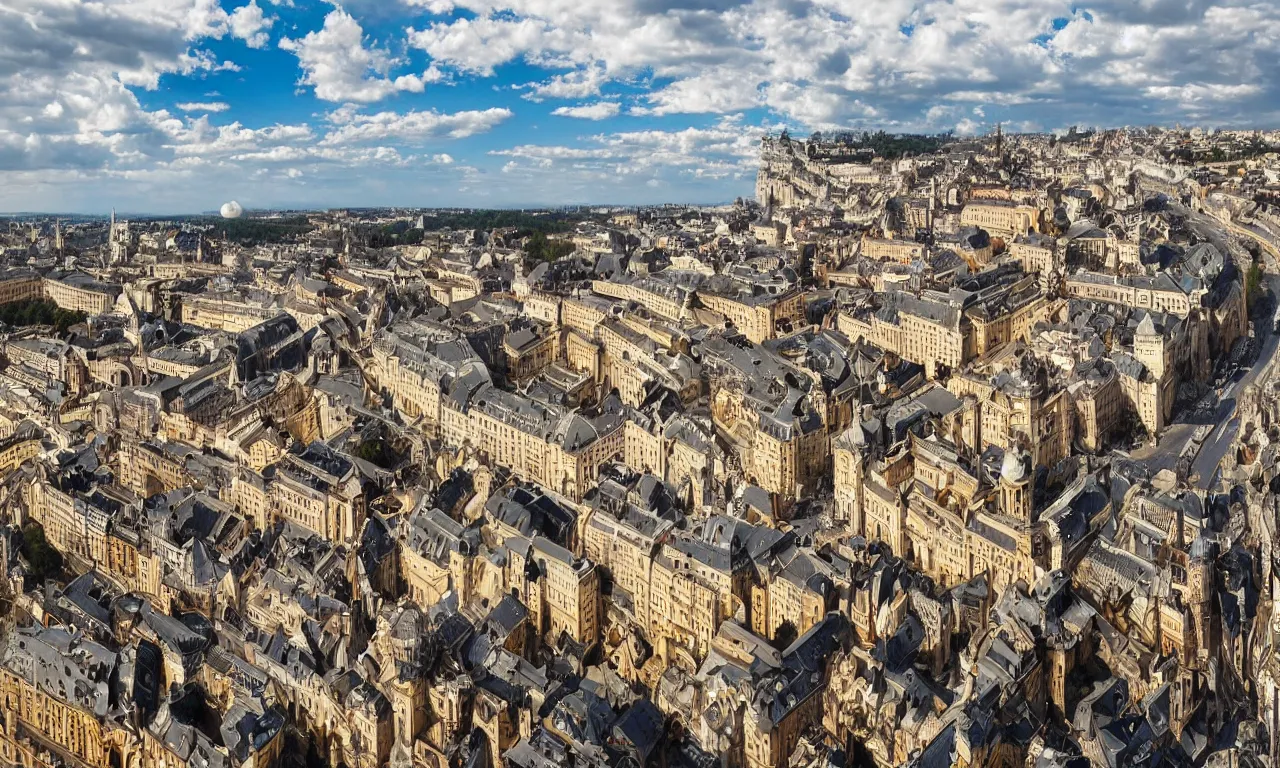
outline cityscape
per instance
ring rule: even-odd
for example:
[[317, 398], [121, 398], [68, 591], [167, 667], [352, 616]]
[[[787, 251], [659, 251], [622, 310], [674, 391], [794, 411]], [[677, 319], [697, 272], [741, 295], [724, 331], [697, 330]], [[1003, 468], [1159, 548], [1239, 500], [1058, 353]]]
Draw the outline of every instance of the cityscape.
[[586, 0], [0, 0], [0, 768], [1280, 768], [1280, 88], [1280, 4], [1243, 0], [1035, 0]]
[[1014, 135], [999, 128], [981, 137], [863, 134], [763, 137], [754, 195], [726, 205], [525, 210], [415, 209], [252, 211], [229, 201], [216, 214], [166, 219], [12, 217], [0, 233], [2, 509], [4, 760], [19, 766], [425, 766], [776, 768], [823, 766], [1270, 765], [1276, 756], [1280, 667], [1273, 611], [1279, 455], [1280, 132], [1143, 129]]

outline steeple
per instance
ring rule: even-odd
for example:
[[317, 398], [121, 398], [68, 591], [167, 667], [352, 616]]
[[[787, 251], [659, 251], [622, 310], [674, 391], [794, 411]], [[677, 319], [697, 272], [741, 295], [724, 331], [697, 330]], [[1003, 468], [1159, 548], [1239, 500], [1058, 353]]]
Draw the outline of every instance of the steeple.
[[930, 178], [930, 194], [928, 202], [927, 218], [928, 242], [932, 245], [935, 223], [935, 213], [938, 190], [937, 185], [937, 179], [936, 175]]

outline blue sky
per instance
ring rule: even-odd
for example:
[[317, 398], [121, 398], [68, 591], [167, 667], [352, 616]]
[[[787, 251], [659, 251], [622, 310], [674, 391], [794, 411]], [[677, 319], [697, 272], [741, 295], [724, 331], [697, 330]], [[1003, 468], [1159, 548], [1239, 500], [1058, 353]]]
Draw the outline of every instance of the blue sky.
[[211, 211], [230, 198], [248, 207], [411, 206], [528, 206], [591, 203], [717, 202], [752, 193], [759, 137], [786, 126], [796, 133], [836, 129], [980, 133], [1002, 121], [1008, 130], [1056, 130], [1072, 125], [1182, 124], [1275, 127], [1280, 85], [1280, 4], [1192, 0], [1106, 0], [1088, 5], [1052, 0], [347, 0], [8, 0], [0, 10], [0, 210], [179, 212]]

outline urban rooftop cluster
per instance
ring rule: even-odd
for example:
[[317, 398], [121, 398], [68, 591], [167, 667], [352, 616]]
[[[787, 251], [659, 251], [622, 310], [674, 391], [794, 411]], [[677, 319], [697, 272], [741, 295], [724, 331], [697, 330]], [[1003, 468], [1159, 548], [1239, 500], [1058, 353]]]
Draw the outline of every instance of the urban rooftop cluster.
[[771, 134], [762, 140], [755, 198], [728, 205], [507, 212], [391, 209], [264, 212], [225, 206], [226, 217], [0, 219], [0, 763], [27, 768], [447, 768], [1262, 767], [1280, 764], [1279, 378], [1280, 136], [1256, 131], [1127, 129], [1053, 135], [992, 133], [978, 138]]

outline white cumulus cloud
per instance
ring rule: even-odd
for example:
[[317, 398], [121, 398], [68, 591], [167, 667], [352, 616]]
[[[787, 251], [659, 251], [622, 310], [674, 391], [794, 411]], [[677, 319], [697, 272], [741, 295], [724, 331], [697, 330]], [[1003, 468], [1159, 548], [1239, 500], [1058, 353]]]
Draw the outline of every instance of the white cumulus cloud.
[[340, 7], [326, 15], [322, 29], [308, 33], [300, 39], [284, 38], [278, 43], [281, 48], [296, 55], [303, 73], [302, 83], [313, 87], [317, 99], [336, 102], [375, 102], [400, 91], [423, 92], [426, 80], [420, 75], [409, 74], [393, 77], [388, 73], [399, 62], [386, 51], [366, 45], [363, 29], [357, 20]]
[[549, 76], [520, 86], [529, 100], [608, 97], [610, 84], [640, 85], [643, 92], [631, 112], [638, 115], [727, 114], [762, 106], [795, 125], [811, 127], [883, 127], [893, 130], [923, 130], [922, 115], [933, 105], [958, 102], [965, 108], [1008, 109], [1016, 119], [1019, 107], [1035, 103], [1037, 120], [1117, 124], [1197, 118], [1222, 123], [1273, 123], [1280, 112], [1280, 63], [1270, 42], [1280, 35], [1280, 4], [1243, 1], [1099, 0], [1085, 9], [1070, 0], [889, 0], [867, 4], [835, 0], [615, 0], [609, 4], [555, 0], [454, 0], [440, 3], [440, 10], [463, 10], [469, 14], [407, 31], [410, 44], [425, 51], [437, 65], [464, 73], [490, 75], [502, 64], [518, 60], [546, 70]]
[[[635, 197], [655, 188], [675, 200], [724, 191], [722, 199], [749, 192], [760, 132], [785, 124], [793, 130], [985, 131], [998, 121], [1010, 126], [1159, 124], [1280, 125], [1280, 3], [1250, 0], [966, 0], [347, 0], [330, 2], [319, 22], [295, 0], [0, 0], [0, 202], [95, 205], [132, 189], [136, 200], [169, 206], [225, 181], [227, 199], [245, 177], [263, 185], [259, 199], [269, 201], [272, 185], [302, 175], [277, 192], [292, 204], [323, 200], [325, 194], [409, 195], [430, 177], [437, 200], [456, 192], [520, 203], [608, 200], [625, 187]], [[299, 85], [297, 104], [275, 104], [269, 119], [241, 109], [237, 80]], [[538, 141], [539, 120], [550, 115], [597, 121], [597, 135]], [[297, 59], [297, 68], [269, 69], [246, 50], [274, 43]], [[501, 137], [519, 118], [523, 143], [477, 146], [480, 133]], [[413, 97], [445, 83], [466, 109]], [[619, 131], [609, 123], [625, 113], [630, 126], [661, 117], [650, 130]], [[490, 107], [489, 94], [547, 106]], [[474, 150], [485, 154], [475, 165], [445, 160]], [[366, 187], [356, 167], [377, 167]], [[331, 106], [316, 119], [312, 96]], [[483, 183], [503, 168], [504, 186]], [[398, 95], [405, 104], [371, 108]]]
[[604, 101], [568, 107], [560, 107], [553, 110], [552, 115], [591, 120], [602, 120], [616, 116], [621, 110], [620, 104], [616, 102], [602, 102]]
[[438, 23], [421, 30], [407, 29], [409, 44], [426, 52], [437, 62], [454, 66], [466, 72], [492, 75], [496, 66], [506, 63], [527, 52], [537, 50], [552, 43], [545, 39], [549, 34], [559, 40], [562, 36], [538, 20], [527, 18], [517, 20], [501, 17], [488, 16], [474, 19], [463, 18], [449, 23]]
[[265, 48], [269, 40], [268, 31], [274, 23], [274, 19], [266, 17], [256, 0], [250, 0], [250, 3], [235, 10], [228, 16], [228, 26], [233, 37], [243, 40], [251, 48]]
[[504, 108], [443, 113], [432, 110], [400, 113], [387, 111], [369, 115], [345, 111], [341, 116], [339, 124], [322, 139], [321, 145], [334, 145], [375, 142], [392, 142], [419, 143], [430, 140], [446, 138], [459, 139], [485, 132], [511, 117], [513, 112]]
[[175, 104], [176, 108], [184, 112], [192, 112], [215, 113], [223, 112], [230, 109], [230, 105], [225, 102], [182, 102]]

